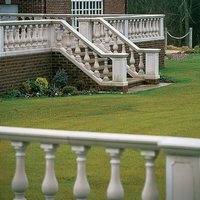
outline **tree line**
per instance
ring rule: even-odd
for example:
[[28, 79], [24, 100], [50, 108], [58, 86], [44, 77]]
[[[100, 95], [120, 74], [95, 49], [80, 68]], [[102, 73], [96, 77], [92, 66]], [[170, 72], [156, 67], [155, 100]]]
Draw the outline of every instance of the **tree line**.
[[[200, 46], [200, 0], [128, 0], [128, 13], [133, 14], [165, 14], [165, 26], [172, 35], [178, 36], [182, 36], [186, 34], [189, 30], [189, 26], [193, 28], [193, 46], [198, 45]], [[170, 38], [169, 41], [170, 44], [178, 45], [180, 46], [189, 44], [188, 43], [188, 37], [186, 37], [186, 38], [182, 40], [178, 40], [178, 41]]]

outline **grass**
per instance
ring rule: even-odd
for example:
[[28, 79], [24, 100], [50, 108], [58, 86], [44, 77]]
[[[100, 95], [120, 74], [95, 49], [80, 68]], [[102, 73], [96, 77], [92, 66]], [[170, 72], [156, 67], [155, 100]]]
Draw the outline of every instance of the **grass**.
[[[0, 99], [0, 126], [10, 126], [75, 130], [135, 134], [176, 136], [200, 138], [200, 105], [199, 101], [200, 97], [200, 55], [193, 55], [182, 61], [167, 61], [165, 68], [161, 70], [162, 75], [175, 79], [177, 83], [166, 87], [140, 92], [133, 94], [106, 94], [87, 96], [79, 96], [60, 98], [6, 99]], [[139, 200], [144, 182], [145, 173], [144, 168], [144, 161], [138, 150], [127, 149], [123, 154], [121, 160], [121, 174], [122, 180], [125, 190], [125, 199], [128, 200], [132, 199]], [[102, 200], [106, 200], [106, 189], [109, 179], [110, 170], [109, 163], [109, 156], [105, 153], [105, 149], [94, 147], [88, 152], [87, 173], [91, 188], [91, 194], [89, 200], [97, 199]], [[71, 151], [71, 147], [66, 145], [61, 145], [56, 154], [56, 173], [59, 183], [59, 191], [57, 195], [57, 200], [73, 199], [72, 190], [76, 175], [76, 166], [75, 155]], [[39, 200], [43, 198], [40, 188], [44, 174], [45, 164], [43, 151], [39, 148], [39, 144], [35, 143], [28, 146], [26, 161], [26, 168], [29, 180], [30, 186], [27, 192], [27, 199], [35, 199]], [[14, 151], [10, 145], [10, 142], [0, 141], [0, 199], [5, 200], [14, 198], [10, 186], [14, 171], [15, 159]], [[161, 153], [156, 162], [156, 174], [158, 186], [160, 191], [161, 199], [165, 199], [165, 156]]]

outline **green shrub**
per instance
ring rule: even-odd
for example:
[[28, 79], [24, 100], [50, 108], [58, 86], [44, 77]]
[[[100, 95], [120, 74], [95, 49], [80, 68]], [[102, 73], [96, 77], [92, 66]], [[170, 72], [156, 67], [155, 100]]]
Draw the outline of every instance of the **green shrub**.
[[196, 45], [194, 48], [194, 53], [200, 53], [200, 46]]
[[46, 78], [38, 77], [35, 81], [35, 85], [39, 88], [40, 92], [42, 92], [47, 89], [48, 89], [48, 82]]
[[63, 69], [59, 69], [56, 73], [52, 80], [52, 82], [55, 87], [62, 88], [66, 86], [68, 82], [68, 77], [66, 71]]
[[5, 97], [21, 97], [24, 95], [17, 89], [12, 89], [10, 90], [5, 93]]
[[34, 80], [29, 80], [25, 81], [22, 85], [22, 90], [27, 94], [31, 94], [36, 93], [40, 91], [39, 87], [37, 86]]
[[62, 89], [62, 93], [65, 95], [78, 95], [79, 93], [76, 87], [72, 86], [66, 86]]

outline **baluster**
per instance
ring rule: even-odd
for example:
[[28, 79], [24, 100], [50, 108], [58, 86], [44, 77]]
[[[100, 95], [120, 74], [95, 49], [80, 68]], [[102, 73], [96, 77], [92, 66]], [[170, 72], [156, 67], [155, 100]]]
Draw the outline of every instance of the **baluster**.
[[100, 78], [99, 68], [98, 55], [94, 52], [93, 51], [94, 59], [95, 59], [94, 66], [94, 75], [98, 78]]
[[38, 45], [39, 47], [43, 46], [43, 24], [40, 24], [38, 27]]
[[124, 42], [122, 45], [122, 53], [126, 53], [126, 47]]
[[132, 50], [130, 47], [129, 51], [130, 49], [130, 56], [131, 54], [130, 59], [130, 69], [131, 69], [133, 73], [135, 73], [136, 76], [137, 74], [135, 66], [135, 60], [133, 48]]
[[75, 38], [76, 47], [75, 50], [75, 57], [77, 61], [81, 63], [82, 61], [82, 59], [80, 55], [81, 54], [81, 50], [79, 46], [79, 39]]
[[32, 40], [31, 35], [32, 25], [29, 25], [27, 28], [27, 47], [30, 48], [31, 48], [32, 44]]
[[109, 73], [108, 66], [108, 59], [106, 58], [104, 62], [104, 67], [103, 74], [104, 76], [103, 81], [109, 81], [109, 76], [108, 78]]
[[33, 25], [33, 31], [32, 40], [33, 44], [32, 45], [33, 47], [37, 47], [37, 25]]
[[48, 28], [49, 24], [47, 24], [43, 26], [43, 46], [46, 47], [48, 46]]
[[105, 46], [108, 51], [110, 51], [110, 40], [109, 31], [105, 26]]
[[14, 48], [14, 31], [13, 33], [14, 29], [13, 31], [14, 27], [15, 26], [10, 26], [9, 28], [9, 32], [8, 43], [8, 47], [10, 51], [11, 49], [11, 52]]
[[149, 36], [152, 37], [153, 36], [152, 31], [153, 31], [152, 26], [152, 17], [149, 21]]
[[8, 49], [8, 34], [9, 36], [8, 32], [9, 26], [5, 26], [4, 37], [5, 38], [4, 41], [4, 50], [7, 51]]
[[42, 185], [42, 191], [44, 195], [46, 200], [54, 200], [55, 198], [55, 196], [58, 191], [58, 183], [55, 175], [54, 166], [55, 153], [58, 146], [59, 145], [51, 144], [41, 144], [41, 148], [43, 149], [45, 153], [46, 165], [45, 176]]
[[26, 175], [24, 162], [25, 152], [26, 149], [28, 145], [28, 143], [22, 142], [13, 142], [11, 143], [14, 148], [16, 152], [16, 165], [15, 174], [12, 181], [12, 189], [15, 193], [15, 197], [14, 200], [26, 200], [25, 195], [25, 191], [27, 190], [29, 183], [28, 185], [28, 180]]
[[146, 37], [150, 37], [150, 21], [151, 20], [147, 19], [146, 24]]
[[104, 25], [102, 24], [100, 24], [100, 39], [103, 44], [105, 44], [105, 38]]
[[25, 48], [26, 46], [26, 25], [25, 25], [21, 27], [21, 48]]
[[135, 27], [135, 34], [136, 32], [135, 37], [136, 39], [139, 38], [139, 21], [137, 19], [135, 22], [136, 26]]
[[66, 42], [67, 52], [69, 55], [74, 56], [72, 50], [72, 44], [70, 38], [70, 33], [67, 29], [66, 31]]
[[139, 21], [139, 32], [138, 37], [141, 38], [142, 38], [142, 33], [143, 29], [142, 31], [143, 25], [143, 20], [141, 18]]
[[121, 149], [106, 149], [106, 151], [109, 155], [110, 153], [111, 159], [110, 163], [111, 165], [111, 175], [109, 185], [107, 191], [107, 196], [109, 200], [122, 200], [124, 196], [124, 191], [123, 187], [121, 183], [120, 176], [120, 156], [123, 150]]
[[156, 36], [159, 36], [160, 35], [159, 26], [159, 18], [156, 18]]
[[15, 35], [14, 42], [15, 40], [14, 44], [15, 42], [15, 48], [16, 50], [20, 48], [20, 38], [19, 34], [20, 36], [19, 31], [19, 26], [16, 26], [15, 29]]
[[90, 191], [90, 187], [87, 179], [86, 172], [86, 155], [89, 149], [89, 147], [81, 146], [72, 146], [72, 151], [74, 151], [77, 155], [77, 175], [76, 180], [74, 186], [73, 193], [77, 200], [86, 200], [89, 195]]
[[143, 53], [139, 53], [140, 60], [139, 58], [140, 61], [139, 62], [138, 68], [139, 66], [139, 70], [138, 74], [140, 75], [144, 75], [144, 68], [143, 57]]
[[146, 19], [143, 19], [143, 35], [142, 33], [143, 37], [144, 39], [146, 35]]
[[118, 53], [118, 50], [117, 52], [118, 48], [118, 43], [117, 42], [118, 38], [115, 34], [113, 37], [114, 42], [113, 47], [114, 53]]
[[91, 66], [89, 62], [90, 62], [90, 57], [88, 51], [88, 47], [85, 47], [85, 54], [84, 58], [85, 66], [86, 69], [91, 70]]
[[158, 154], [157, 152], [153, 151], [141, 151], [141, 155], [145, 157], [146, 162], [145, 167], [146, 165], [146, 178], [144, 188], [142, 194], [142, 200], [159, 200], [159, 194], [155, 179], [155, 165], [154, 163], [156, 158]]
[[56, 30], [57, 36], [56, 37], [57, 43], [57, 47], [60, 48], [62, 47], [62, 37], [61, 30], [59, 26], [59, 25], [56, 26]]
[[130, 20], [128, 22], [128, 37], [131, 41], [132, 37], [132, 33], [133, 29], [132, 28], [133, 22], [134, 21]]
[[125, 20], [121, 20], [120, 23], [120, 31], [123, 35], [124, 33], [123, 27], [124, 21]]
[[134, 40], [136, 37], [136, 21], [134, 19], [132, 22], [132, 33], [131, 38]]
[[156, 26], [155, 22], [155, 18], [153, 18], [152, 25], [152, 36], [155, 37], [156, 35], [156, 29], [155, 24]]
[[94, 25], [95, 28], [94, 33], [95, 37], [95, 41], [93, 41], [97, 44], [100, 44], [101, 43], [100, 39], [101, 35], [100, 24], [99, 22], [96, 22], [94, 23], [95, 27]]

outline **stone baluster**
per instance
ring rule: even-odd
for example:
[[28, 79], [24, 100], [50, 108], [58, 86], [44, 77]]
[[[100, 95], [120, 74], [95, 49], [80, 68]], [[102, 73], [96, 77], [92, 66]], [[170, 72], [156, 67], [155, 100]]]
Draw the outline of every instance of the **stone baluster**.
[[144, 66], [143, 57], [143, 53], [139, 53], [139, 63], [138, 68], [139, 66], [139, 70], [138, 74], [142, 76], [144, 75]]
[[21, 48], [26, 48], [26, 40], [27, 42], [26, 37], [26, 27], [28, 26], [25, 25], [21, 27]]
[[43, 42], [42, 43], [43, 47], [47, 47], [48, 45], [48, 30], [49, 24], [45, 24], [43, 27], [43, 33], [42, 38], [43, 36]]
[[142, 36], [144, 39], [146, 36], [146, 19], [141, 20], [143, 21], [142, 26], [143, 26], [142, 31], [143, 29]]
[[154, 162], [157, 156], [157, 152], [153, 151], [141, 151], [141, 155], [145, 158], [146, 162], [145, 167], [146, 165], [146, 178], [145, 183], [142, 194], [142, 200], [159, 200], [159, 194], [155, 179], [155, 166]]
[[10, 26], [9, 29], [8, 43], [8, 47], [10, 51], [14, 50], [14, 26]]
[[39, 24], [41, 25], [38, 25], [38, 47], [42, 47], [43, 45], [43, 24]]
[[15, 38], [14, 39], [15, 43], [14, 41], [15, 45], [15, 49], [18, 50], [20, 47], [20, 37], [19, 30], [19, 26], [15, 26]]
[[7, 51], [8, 49], [8, 37], [9, 33], [8, 35], [9, 26], [5, 26], [4, 35], [4, 50]]
[[119, 31], [123, 34], [124, 34], [123, 26], [124, 22], [124, 20], [120, 20], [120, 27]]
[[160, 35], [159, 26], [160, 23], [159, 22], [160, 19], [158, 18], [156, 18], [156, 36], [159, 36]]
[[148, 18], [146, 21], [146, 36], [147, 38], [150, 37], [150, 20]]
[[153, 36], [156, 36], [156, 18], [153, 18]]
[[90, 191], [90, 187], [87, 179], [86, 172], [86, 155], [89, 148], [84, 146], [72, 146], [72, 151], [74, 151], [77, 155], [77, 175], [76, 180], [74, 186], [73, 193], [77, 200], [86, 200], [89, 195]]
[[57, 47], [60, 48], [62, 47], [62, 35], [60, 27], [61, 28], [58, 24], [56, 27], [56, 31], [57, 35], [56, 37], [57, 43]]
[[102, 24], [100, 24], [100, 39], [103, 44], [105, 44], [105, 36], [104, 25]]
[[149, 19], [149, 37], [150, 37], [154, 36], [152, 34], [152, 19], [153, 18]]
[[124, 42], [122, 45], [122, 53], [126, 53], [126, 46]]
[[89, 51], [88, 53], [88, 48], [89, 47], [85, 46], [85, 54], [84, 58], [85, 68], [89, 70], [91, 70], [90, 60]]
[[94, 22], [94, 29], [95, 27], [94, 31], [95, 41], [93, 41], [97, 44], [100, 44], [101, 42], [100, 38], [101, 36], [101, 26], [99, 22]]
[[113, 45], [113, 49], [114, 53], [118, 53], [118, 38], [115, 34], [113, 37], [113, 43], [114, 41]]
[[32, 38], [31, 33], [32, 29], [32, 25], [28, 25], [27, 30], [27, 48], [31, 48], [32, 44]]
[[109, 31], [106, 27], [105, 30], [105, 47], [109, 52], [110, 50], [110, 40]]
[[38, 29], [37, 25], [33, 25], [33, 30], [32, 41], [32, 45], [35, 49], [37, 46], [37, 36], [38, 38], [37, 31], [37, 27]]
[[121, 183], [120, 176], [120, 156], [122, 152], [122, 150], [120, 149], [106, 149], [106, 151], [111, 157], [111, 162], [110, 160], [111, 168], [111, 175], [109, 185], [107, 189], [107, 198], [110, 200], [122, 200], [124, 197], [124, 191], [123, 187]]
[[132, 33], [133, 29], [132, 27], [133, 25], [133, 20], [129, 20], [128, 25], [128, 37], [131, 41], [132, 37], [133, 31]]
[[13, 142], [11, 143], [14, 148], [16, 152], [16, 165], [15, 174], [12, 181], [12, 190], [14, 191], [15, 195], [15, 196], [14, 200], [26, 200], [25, 195], [25, 191], [27, 190], [29, 183], [28, 185], [28, 180], [26, 175], [24, 162], [25, 152], [26, 149], [28, 145], [28, 143], [22, 142]]
[[95, 59], [94, 66], [94, 75], [98, 78], [100, 78], [99, 67], [100, 67], [99, 64], [98, 59], [98, 55], [94, 52], [93, 51], [94, 59]]
[[75, 48], [75, 57], [78, 62], [82, 63], [82, 59], [80, 55], [81, 54], [81, 50], [79, 46], [79, 39], [75, 38], [76, 47]]
[[109, 73], [108, 66], [108, 59], [106, 58], [104, 62], [104, 67], [103, 74], [104, 76], [103, 81], [109, 81], [109, 76], [108, 78]]
[[136, 24], [135, 29], [135, 34], [136, 32], [135, 37], [136, 39], [139, 38], [139, 20], [137, 18], [135, 21]]
[[130, 49], [130, 68], [134, 74], [135, 72], [136, 76], [137, 74], [135, 66], [135, 60], [134, 53], [133, 49], [130, 48], [129, 51]]
[[71, 43], [70, 36], [70, 32], [67, 30], [65, 30], [66, 38], [66, 50], [69, 55], [73, 56], [73, 53], [71, 45], [73, 45]]
[[54, 200], [57, 192], [58, 192], [58, 183], [55, 175], [54, 166], [55, 153], [58, 146], [59, 145], [51, 144], [41, 144], [41, 148], [43, 149], [45, 153], [46, 165], [45, 176], [42, 185], [42, 191], [45, 197], [45, 200]]
[[136, 37], [136, 20], [133, 20], [132, 23], [132, 33], [131, 38], [134, 40]]

